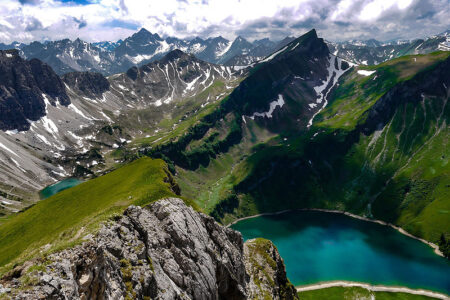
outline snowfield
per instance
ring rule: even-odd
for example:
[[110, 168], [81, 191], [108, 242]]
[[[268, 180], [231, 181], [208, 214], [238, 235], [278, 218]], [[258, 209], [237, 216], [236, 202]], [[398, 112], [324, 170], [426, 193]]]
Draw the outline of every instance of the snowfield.
[[280, 109], [285, 103], [285, 102], [282, 95], [280, 93], [277, 100], [273, 101], [269, 104], [269, 110], [266, 112], [256, 112], [251, 116], [248, 117], [253, 120], [256, 118], [254, 117], [263, 117], [272, 118], [272, 115], [274, 111], [279, 105]]
[[357, 73], [364, 76], [369, 76], [376, 72], [377, 71], [362, 70], [358, 70]]

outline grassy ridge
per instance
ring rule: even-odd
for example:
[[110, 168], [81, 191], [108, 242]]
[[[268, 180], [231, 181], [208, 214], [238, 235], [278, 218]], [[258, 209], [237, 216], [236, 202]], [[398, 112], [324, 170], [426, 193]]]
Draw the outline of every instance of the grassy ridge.
[[366, 67], [358, 67], [358, 70], [362, 70], [377, 71], [369, 76], [362, 76], [358, 74], [356, 69], [346, 75], [341, 79], [340, 84], [330, 95], [329, 104], [315, 119], [315, 126], [337, 129], [351, 130], [359, 123], [363, 122], [366, 116], [364, 113], [374, 105], [383, 95], [397, 84], [409, 80], [418, 73], [432, 68], [450, 56], [450, 52], [437, 52], [425, 55], [406, 56], [396, 59], [374, 66]]
[[168, 175], [166, 164], [161, 160], [153, 160], [149, 158], [141, 158], [108, 174], [83, 183], [75, 187], [66, 190], [39, 202], [34, 206], [8, 220], [0, 226], [0, 267], [38, 254], [40, 250], [49, 251], [64, 247], [76, 242], [87, 234], [93, 232], [98, 226], [100, 222], [106, 220], [114, 214], [119, 213], [129, 205], [143, 205], [164, 197], [175, 195], [172, 191], [167, 179]]

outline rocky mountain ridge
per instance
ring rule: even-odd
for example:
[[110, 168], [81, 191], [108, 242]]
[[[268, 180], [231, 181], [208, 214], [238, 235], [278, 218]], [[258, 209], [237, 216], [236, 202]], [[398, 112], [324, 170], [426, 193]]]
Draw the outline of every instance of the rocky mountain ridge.
[[[0, 291], [4, 296], [19, 299], [39, 298], [44, 299], [258, 299], [268, 296], [272, 299], [298, 299], [295, 289], [287, 278], [283, 262], [273, 244], [269, 241], [259, 239], [243, 243], [242, 236], [234, 230], [221, 226], [210, 217], [195, 211], [180, 199], [170, 198], [157, 201], [144, 208], [131, 206], [119, 217], [105, 225], [95, 237], [86, 237], [86, 242], [81, 245], [49, 255], [45, 261], [40, 260], [30, 261], [16, 268], [1, 279]], [[266, 276], [259, 273], [265, 268]]]

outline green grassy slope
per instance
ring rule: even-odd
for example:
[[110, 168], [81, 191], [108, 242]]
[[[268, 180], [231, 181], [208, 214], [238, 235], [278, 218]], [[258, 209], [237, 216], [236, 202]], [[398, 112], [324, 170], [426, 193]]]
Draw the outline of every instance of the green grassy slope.
[[[368, 110], [389, 91], [394, 91], [394, 87], [402, 91], [428, 80], [437, 64], [448, 58], [449, 54], [440, 52], [425, 56], [405, 57], [371, 68], [377, 72], [368, 77], [362, 76], [355, 71], [345, 76], [333, 94], [331, 103], [317, 118], [311, 130], [275, 145], [264, 145], [235, 170], [242, 180], [235, 182], [235, 191], [241, 195], [240, 208], [233, 211], [234, 215], [242, 216], [246, 214], [300, 207], [319, 207], [346, 210], [389, 221], [400, 225], [410, 232], [434, 242], [450, 227], [450, 204], [449, 197], [450, 167], [447, 162], [450, 151], [448, 146], [450, 109], [447, 103], [448, 96], [435, 96], [431, 90], [423, 96], [394, 94], [392, 102], [379, 119], [370, 120]], [[373, 122], [375, 131], [365, 131]]]
[[298, 293], [299, 298], [303, 300], [315, 300], [319, 299], [336, 300], [361, 300], [365, 299], [369, 300], [425, 300], [436, 299], [430, 297], [419, 295], [409, 294], [405, 293], [387, 292], [373, 292], [363, 288], [357, 287], [331, 287], [333, 288], [328, 288], [309, 291], [301, 292]]
[[[329, 105], [315, 118], [313, 126], [308, 130], [285, 130], [278, 134], [266, 129], [258, 123], [247, 119], [247, 123], [241, 122], [242, 138], [224, 151], [209, 153], [205, 163], [189, 168], [177, 166], [177, 180], [182, 188], [182, 193], [195, 200], [204, 210], [226, 224], [235, 218], [263, 212], [302, 207], [317, 207], [344, 210], [389, 221], [400, 225], [410, 232], [434, 242], [450, 227], [448, 192], [449, 172], [448, 157], [449, 115], [448, 96], [443, 96], [440, 80], [445, 77], [442, 65], [449, 62], [449, 52], [438, 52], [426, 55], [406, 56], [375, 66], [360, 68], [376, 72], [368, 76], [359, 75], [356, 68], [344, 75], [329, 96]], [[235, 111], [230, 118], [218, 115], [222, 120], [210, 124], [199, 137], [182, 145], [174, 143], [171, 148], [176, 155], [187, 154], [194, 149], [209, 149], [207, 144], [224, 138], [230, 131], [232, 120], [240, 120], [240, 114]], [[424, 96], [413, 92], [416, 87], [424, 88]], [[227, 105], [227, 98], [221, 106]], [[182, 155], [175, 158], [183, 160]]]
[[4, 266], [30, 257], [39, 254], [41, 250], [48, 252], [77, 242], [86, 235], [93, 232], [99, 226], [100, 222], [105, 221], [113, 215], [121, 212], [130, 205], [143, 205], [164, 197], [176, 195], [172, 192], [168, 178], [169, 174], [165, 163], [161, 160], [153, 160], [146, 157], [137, 160], [112, 172], [61, 192], [47, 199], [41, 201], [27, 210], [9, 219], [0, 226], [0, 266]]

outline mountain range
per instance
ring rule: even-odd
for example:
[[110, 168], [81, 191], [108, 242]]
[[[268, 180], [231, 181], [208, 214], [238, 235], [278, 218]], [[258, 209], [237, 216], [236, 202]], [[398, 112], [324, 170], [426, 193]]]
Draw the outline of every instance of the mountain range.
[[61, 75], [72, 71], [93, 71], [108, 75], [124, 72], [133, 66], [139, 66], [161, 58], [172, 50], [178, 49], [194, 55], [198, 58], [207, 62], [225, 65], [246, 65], [269, 54], [286, 44], [291, 38], [287, 38], [279, 42], [275, 42], [265, 39], [251, 43], [239, 36], [234, 41], [230, 41], [220, 36], [214, 38], [202, 39], [198, 37], [191, 40], [185, 40], [172, 37], [163, 38], [156, 34], [152, 34], [144, 28], [122, 41], [90, 43], [77, 39], [73, 41], [66, 39], [57, 41], [33, 42], [29, 44], [13, 43], [8, 45], [0, 44], [0, 49], [5, 50], [14, 48], [19, 50], [20, 55], [26, 59], [36, 58], [50, 65], [56, 73]]
[[[272, 41], [267, 38], [250, 42], [239, 35], [234, 41], [230, 41], [220, 36], [212, 38], [204, 39], [198, 37], [190, 40], [173, 37], [164, 38], [143, 28], [126, 39], [115, 42], [102, 42], [90, 43], [77, 39], [73, 41], [66, 39], [57, 41], [35, 42], [24, 44], [16, 42], [8, 45], [0, 43], [0, 50], [18, 49], [21, 56], [26, 59], [36, 58], [50, 65], [56, 73], [61, 75], [69, 72], [80, 71], [92, 71], [101, 73], [106, 76], [118, 73], [124, 72], [133, 66], [141, 66], [147, 63], [161, 58], [170, 51], [177, 49], [194, 55], [203, 61], [230, 66], [247, 66], [259, 60], [280, 49], [293, 40], [293, 37], [287, 37], [280, 41]], [[438, 35], [423, 39], [407, 41], [393, 41], [383, 43], [373, 39], [364, 41], [354, 40], [340, 43], [332, 42], [326, 42], [332, 53], [353, 63], [372, 65], [400, 56], [410, 54], [424, 54], [439, 50], [449, 51], [450, 45], [448, 39], [449, 33], [447, 31]]]
[[[437, 244], [448, 238], [449, 137], [450, 53], [448, 49], [448, 33], [422, 40], [384, 44], [374, 40], [331, 43], [319, 37], [314, 29], [297, 38], [288, 38], [276, 43], [266, 39], [250, 42], [238, 36], [232, 43], [222, 38], [183, 40], [161, 37], [143, 29], [121, 42], [92, 45], [79, 40], [37, 43], [0, 51], [0, 211], [0, 253], [0, 272], [10, 292], [21, 297], [96, 297], [100, 292], [123, 297], [184, 298], [250, 298], [297, 299], [295, 291], [286, 277], [283, 263], [275, 247], [263, 239], [244, 242], [239, 234], [216, 223], [228, 224], [240, 218], [290, 209], [322, 209], [343, 211], [393, 224], [421, 239]], [[70, 175], [87, 181], [42, 201], [37, 198], [37, 191]], [[25, 54], [32, 45], [36, 53], [45, 53], [45, 59], [30, 58]]]
[[394, 58], [411, 54], [424, 54], [439, 50], [446, 51], [450, 51], [450, 31], [448, 30], [437, 35], [425, 39], [405, 40], [401, 40], [386, 42], [383, 43], [373, 39], [362, 41], [355, 40], [338, 43], [327, 42], [332, 53], [357, 64], [370, 65], [375, 65]]

